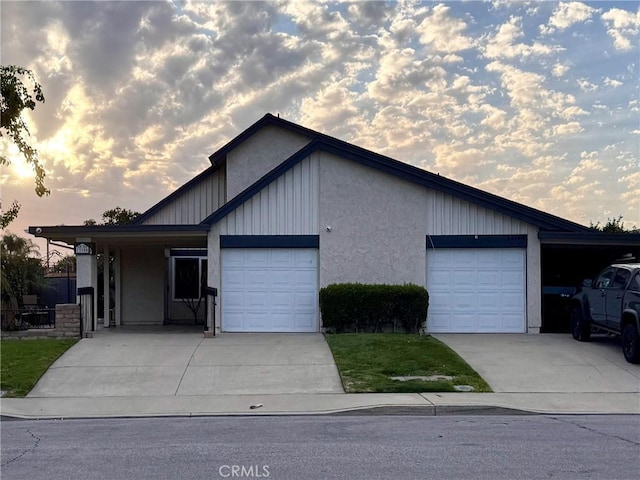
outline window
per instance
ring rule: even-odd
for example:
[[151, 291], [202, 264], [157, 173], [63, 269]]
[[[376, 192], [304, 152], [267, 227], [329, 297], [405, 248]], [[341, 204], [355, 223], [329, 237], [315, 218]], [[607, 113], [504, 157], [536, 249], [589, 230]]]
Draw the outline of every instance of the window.
[[614, 270], [613, 268], [609, 268], [602, 272], [596, 281], [595, 288], [609, 288], [613, 277]]
[[201, 288], [206, 285], [207, 271], [207, 260], [202, 258], [182, 257], [174, 257], [173, 292], [174, 300], [189, 299], [197, 299], [201, 297]]
[[640, 292], [640, 273], [636, 273], [636, 274], [632, 280], [630, 286], [629, 285], [629, 290]]
[[623, 289], [628, 281], [630, 275], [630, 271], [623, 269], [617, 269], [612, 286], [612, 288], [619, 289]]

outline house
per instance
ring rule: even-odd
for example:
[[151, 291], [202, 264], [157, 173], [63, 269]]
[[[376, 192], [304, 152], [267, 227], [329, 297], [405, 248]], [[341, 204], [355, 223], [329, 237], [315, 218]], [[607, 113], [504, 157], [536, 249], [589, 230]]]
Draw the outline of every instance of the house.
[[[113, 305], [113, 325], [156, 325], [184, 319], [192, 315], [182, 298], [198, 299], [203, 286], [217, 289], [216, 308], [198, 308], [196, 313], [205, 323], [205, 329], [226, 332], [318, 332], [323, 328], [318, 306], [318, 289], [331, 283], [348, 282], [403, 284], [412, 283], [426, 286], [431, 297], [427, 327], [428, 332], [539, 332], [544, 329], [543, 290], [579, 285], [584, 274], [594, 274], [616, 256], [640, 253], [640, 234], [604, 234], [578, 224], [471, 187], [267, 114], [209, 157], [211, 166], [140, 216], [134, 224], [118, 226], [30, 226], [32, 235], [76, 245], [78, 287], [98, 289], [96, 252], [111, 256], [113, 272], [104, 272], [106, 286], [113, 277], [113, 289], [103, 287], [104, 305]], [[97, 328], [98, 304], [94, 303], [87, 328]]]

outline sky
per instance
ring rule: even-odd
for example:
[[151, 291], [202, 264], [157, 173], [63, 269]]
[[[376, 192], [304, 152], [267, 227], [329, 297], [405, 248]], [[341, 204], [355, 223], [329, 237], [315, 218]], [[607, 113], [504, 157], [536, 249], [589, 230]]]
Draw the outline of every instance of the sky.
[[516, 2], [503, 0], [456, 2], [195, 2], [191, 1], [83, 2], [0, 2], [1, 62], [30, 68], [42, 86], [47, 101], [27, 116], [32, 141], [47, 172], [48, 197], [36, 198], [32, 174], [12, 146], [5, 142], [0, 147], [14, 162], [1, 169], [3, 205], [16, 199], [23, 204], [19, 218], [7, 230], [23, 235], [28, 226], [78, 224], [116, 206], [143, 212], [209, 166], [208, 156], [268, 112], [340, 139], [541, 210], [586, 225], [622, 215], [626, 226], [640, 225], [640, 125], [639, 74], [640, 2]]

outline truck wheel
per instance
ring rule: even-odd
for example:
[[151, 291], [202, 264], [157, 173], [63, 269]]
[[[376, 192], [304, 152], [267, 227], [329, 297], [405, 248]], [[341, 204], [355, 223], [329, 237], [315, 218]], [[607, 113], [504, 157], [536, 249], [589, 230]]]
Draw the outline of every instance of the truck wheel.
[[585, 319], [581, 306], [574, 306], [571, 313], [571, 329], [572, 335], [575, 340], [586, 342], [590, 340], [591, 332], [590, 326], [589, 322]]
[[636, 327], [632, 324], [627, 324], [622, 331], [622, 347], [625, 358], [628, 362], [636, 364], [640, 363], [640, 339]]

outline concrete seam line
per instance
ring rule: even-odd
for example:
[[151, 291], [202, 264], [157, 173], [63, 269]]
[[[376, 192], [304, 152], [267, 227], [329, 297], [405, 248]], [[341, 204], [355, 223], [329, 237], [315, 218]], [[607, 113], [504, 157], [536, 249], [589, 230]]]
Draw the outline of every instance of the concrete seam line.
[[203, 341], [204, 337], [199, 340], [199, 341], [197, 345], [196, 345], [182, 374], [180, 380], [174, 393], [173, 396], [177, 396], [180, 387], [185, 375], [188, 368], [192, 361], [196, 351]]

